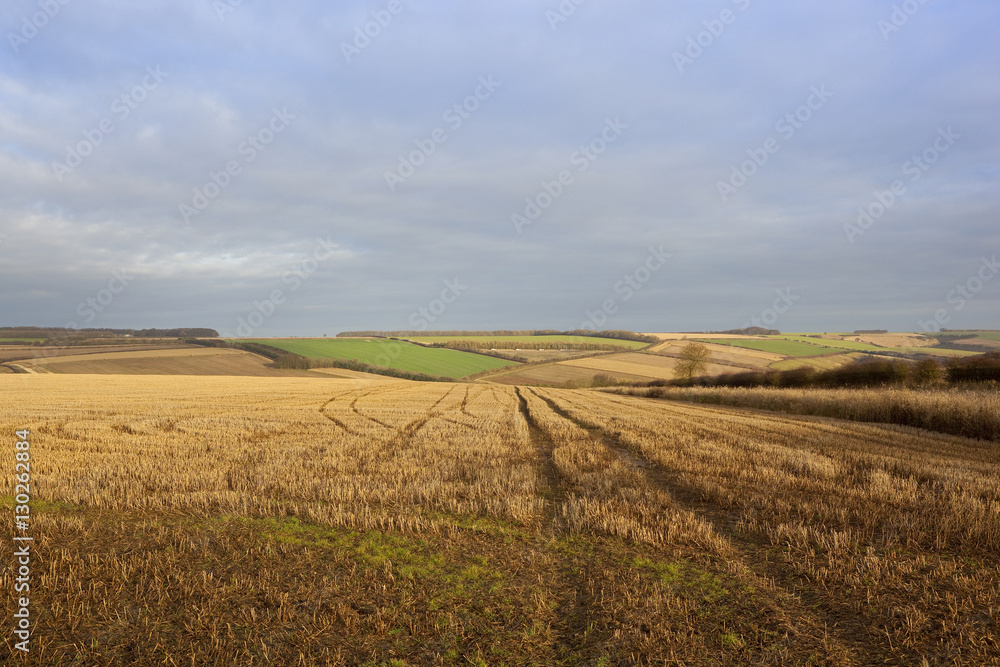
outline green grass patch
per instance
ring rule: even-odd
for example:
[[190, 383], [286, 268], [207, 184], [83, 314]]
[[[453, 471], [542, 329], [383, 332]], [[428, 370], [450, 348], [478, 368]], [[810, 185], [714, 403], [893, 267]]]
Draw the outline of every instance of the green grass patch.
[[757, 350], [792, 357], [805, 357], [836, 353], [842, 349], [827, 346], [814, 343], [807, 343], [799, 341], [779, 339], [705, 339], [700, 342], [731, 346]]
[[[79, 505], [58, 501], [49, 501], [41, 500], [31, 497], [29, 504], [30, 512], [37, 513], [56, 513], [64, 511], [78, 511], [88, 509]], [[15, 503], [15, 495], [0, 495], [0, 508], [7, 509], [14, 509]]]
[[308, 358], [354, 360], [364, 363], [406, 371], [451, 378], [460, 378], [486, 371], [518, 365], [512, 361], [466, 352], [441, 348], [428, 348], [406, 342], [372, 338], [359, 339], [329, 338], [325, 339], [259, 339], [243, 341], [263, 344]]
[[411, 580], [434, 580], [446, 585], [450, 593], [463, 594], [468, 587], [479, 588], [502, 580], [502, 575], [491, 567], [488, 557], [470, 556], [457, 563], [436, 547], [433, 541], [409, 536], [378, 531], [360, 531], [344, 528], [337, 528], [304, 522], [294, 517], [250, 519], [241, 517], [225, 516], [215, 520], [221, 523], [234, 523], [252, 526], [259, 533], [276, 541], [298, 546], [309, 546], [337, 550], [349, 556], [356, 562], [369, 568], [379, 569], [391, 567], [396, 576]]
[[428, 344], [435, 344], [462, 341], [486, 344], [490, 342], [513, 343], [521, 343], [526, 350], [534, 349], [540, 343], [544, 344], [561, 343], [575, 345], [612, 345], [627, 349], [639, 349], [645, 347], [649, 343], [599, 337], [564, 335], [541, 335], [537, 336], [415, 336], [407, 337], [407, 340]]
[[630, 565], [636, 569], [651, 571], [656, 574], [664, 587], [677, 593], [695, 597], [706, 603], [718, 602], [730, 594], [730, 590], [724, 586], [719, 576], [701, 568], [691, 561], [685, 560], [670, 562], [659, 561], [644, 557], [635, 557]]
[[978, 338], [1000, 342], [1000, 331], [949, 331], [941, 334], [948, 337], [957, 336], [956, 339], [969, 338]]

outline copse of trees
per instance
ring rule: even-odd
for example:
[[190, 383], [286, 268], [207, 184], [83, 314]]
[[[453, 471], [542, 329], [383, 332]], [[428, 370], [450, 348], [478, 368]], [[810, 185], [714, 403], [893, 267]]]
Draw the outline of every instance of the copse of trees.
[[709, 332], [712, 333], [753, 336], [764, 335], [779, 335], [781, 334], [780, 330], [774, 329], [769, 329], [761, 327], [752, 326], [750, 327], [714, 332]]

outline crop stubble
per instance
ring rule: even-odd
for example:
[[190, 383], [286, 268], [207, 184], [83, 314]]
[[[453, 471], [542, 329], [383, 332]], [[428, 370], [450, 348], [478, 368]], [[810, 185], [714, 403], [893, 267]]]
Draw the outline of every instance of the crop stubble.
[[747, 414], [593, 392], [434, 383], [208, 378], [140, 378], [4, 376], [7, 405], [1, 428], [32, 428], [38, 549], [46, 568], [39, 582], [40, 615], [35, 658], [145, 664], [248, 662], [339, 664], [401, 660], [408, 664], [600, 664], [862, 664], [985, 664], [998, 661], [1000, 461], [995, 445], [901, 429]]

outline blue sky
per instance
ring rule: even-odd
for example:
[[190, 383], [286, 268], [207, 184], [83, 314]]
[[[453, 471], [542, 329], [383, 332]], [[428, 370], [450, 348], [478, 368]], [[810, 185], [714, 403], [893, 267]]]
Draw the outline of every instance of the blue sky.
[[14, 0], [0, 8], [5, 38], [0, 50], [0, 325], [123, 327], [209, 326], [229, 335], [315, 335], [353, 329], [462, 328], [624, 328], [645, 331], [720, 330], [758, 320], [785, 331], [884, 329], [913, 331], [932, 321], [949, 328], [1000, 328], [999, 224], [1000, 5], [986, 0], [826, 3], [730, 1], [664, 3], [651, 1], [365, 2], [156, 1]]

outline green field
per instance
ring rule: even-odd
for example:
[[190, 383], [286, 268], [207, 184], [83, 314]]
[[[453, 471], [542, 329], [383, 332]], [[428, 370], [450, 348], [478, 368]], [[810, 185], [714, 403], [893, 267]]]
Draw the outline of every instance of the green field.
[[711, 343], [721, 345], [728, 345], [778, 354], [793, 357], [807, 357], [840, 352], [843, 348], [836, 348], [793, 340], [788, 340], [781, 338], [774, 339], [719, 339], [703, 340], [699, 342]]
[[407, 337], [407, 340], [428, 344], [444, 343], [454, 341], [464, 341], [480, 343], [499, 342], [512, 342], [523, 343], [524, 349], [532, 349], [533, 344], [542, 343], [613, 345], [628, 349], [640, 349], [649, 344], [641, 342], [598, 337], [563, 335], [540, 335], [538, 336], [415, 336]]
[[970, 337], [976, 337], [988, 340], [1000, 342], [1000, 331], [984, 331], [980, 332], [974, 331], [949, 331], [944, 334], [948, 336], [957, 335]]
[[44, 338], [28, 338], [14, 337], [12, 338], [0, 338], [0, 345], [6, 342], [12, 342], [10, 341], [19, 342], [37, 342], [44, 341]]
[[329, 338], [325, 339], [260, 339], [244, 341], [264, 344], [309, 358], [355, 360], [364, 363], [401, 370], [451, 378], [460, 378], [485, 371], [517, 365], [516, 362], [465, 352], [440, 348], [428, 348], [405, 342], [382, 339]]

